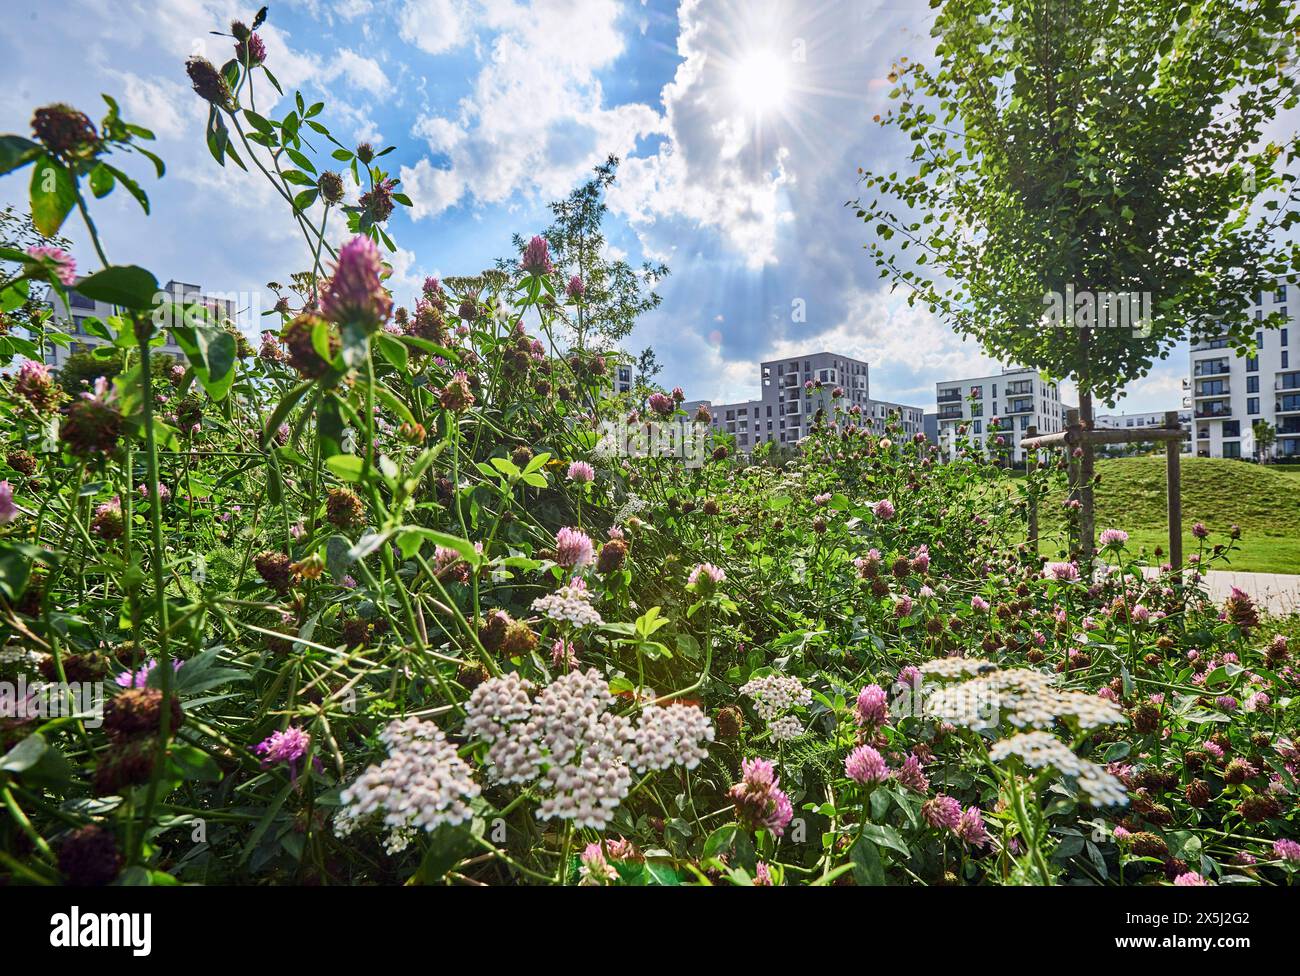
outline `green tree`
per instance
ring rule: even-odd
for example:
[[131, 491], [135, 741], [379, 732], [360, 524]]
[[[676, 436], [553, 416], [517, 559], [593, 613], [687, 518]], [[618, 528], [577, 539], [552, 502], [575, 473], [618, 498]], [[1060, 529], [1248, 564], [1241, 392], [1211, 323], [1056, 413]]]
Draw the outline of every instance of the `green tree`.
[[[604, 194], [615, 181], [620, 160], [611, 154], [604, 163], [594, 168], [594, 175], [575, 189], [563, 200], [549, 204], [555, 220], [543, 235], [550, 245], [558, 291], [562, 291], [574, 275], [583, 282], [583, 300], [566, 310], [575, 345], [580, 350], [595, 344], [613, 346], [629, 335], [639, 317], [659, 306], [662, 297], [653, 289], [670, 271], [663, 263], [643, 262], [640, 268], [633, 268], [627, 261], [609, 258], [602, 226], [607, 210]], [[518, 259], [498, 260], [498, 266], [513, 273], [518, 272]], [[519, 253], [527, 243], [517, 234], [512, 241]]]
[[[1243, 4], [1230, 0], [1102, 0], [944, 0], [935, 4], [936, 68], [902, 58], [890, 74], [896, 107], [878, 120], [905, 133], [913, 148], [904, 172], [862, 174], [869, 197], [852, 204], [877, 235], [869, 247], [882, 276], [905, 288], [959, 332], [976, 337], [990, 354], [1078, 383], [1082, 422], [1091, 427], [1094, 399], [1111, 402], [1129, 381], [1143, 376], [1182, 339], [1225, 338], [1241, 353], [1253, 347], [1252, 295], [1300, 267], [1300, 251], [1282, 237], [1296, 222], [1294, 165], [1300, 146], [1294, 133], [1279, 144], [1262, 137], [1277, 111], [1297, 104], [1293, 49], [1300, 8], [1277, 0]], [[1138, 329], [1103, 328], [1099, 315], [1052, 323], [1045, 314], [1066, 295], [1150, 296], [1150, 314]], [[1081, 465], [1081, 543], [1086, 558], [1092, 551], [1092, 450], [1086, 447]]]
[[1256, 419], [1252, 425], [1252, 431], [1254, 442], [1254, 448], [1256, 460], [1265, 460], [1270, 456], [1272, 447], [1276, 442], [1276, 429], [1271, 423], [1262, 419]]
[[[0, 212], [0, 249], [24, 251], [33, 246], [56, 247], [71, 252], [71, 244], [67, 239], [58, 235], [44, 236], [35, 228], [30, 213], [18, 210], [12, 205], [6, 205]], [[28, 282], [26, 296], [22, 303], [0, 315], [0, 330], [17, 327], [25, 330], [34, 337], [39, 336], [51, 312], [49, 285], [38, 283], [34, 285]], [[0, 281], [8, 279], [21, 271], [21, 264], [13, 261], [0, 260]]]
[[[71, 397], [92, 390], [96, 379], [101, 377], [111, 379], [119, 375], [124, 369], [124, 354], [118, 348], [99, 347], [108, 350], [105, 354], [97, 355], [92, 351], [81, 351], [70, 354], [57, 372], [58, 385]], [[176, 361], [171, 355], [155, 354], [151, 358], [152, 373], [156, 381], [170, 386], [169, 374]]]

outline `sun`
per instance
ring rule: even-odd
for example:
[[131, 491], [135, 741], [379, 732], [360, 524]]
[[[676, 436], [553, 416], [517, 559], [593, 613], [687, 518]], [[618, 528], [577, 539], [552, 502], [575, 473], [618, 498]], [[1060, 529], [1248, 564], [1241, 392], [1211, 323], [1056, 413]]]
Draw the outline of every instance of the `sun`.
[[749, 53], [736, 62], [731, 70], [730, 80], [732, 93], [738, 104], [755, 115], [762, 115], [782, 108], [789, 94], [790, 84], [787, 59], [769, 50], [756, 50]]

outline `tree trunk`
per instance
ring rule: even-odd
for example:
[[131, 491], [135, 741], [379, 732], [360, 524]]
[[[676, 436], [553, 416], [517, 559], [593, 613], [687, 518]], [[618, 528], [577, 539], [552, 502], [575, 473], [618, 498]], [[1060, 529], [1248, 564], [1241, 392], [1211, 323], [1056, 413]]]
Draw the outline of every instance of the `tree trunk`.
[[1080, 424], [1085, 433], [1079, 467], [1080, 517], [1080, 545], [1082, 562], [1090, 571], [1095, 549], [1095, 530], [1093, 484], [1095, 474], [1093, 445], [1085, 436], [1093, 430], [1093, 407], [1091, 393], [1080, 387], [1079, 394], [1079, 412]]

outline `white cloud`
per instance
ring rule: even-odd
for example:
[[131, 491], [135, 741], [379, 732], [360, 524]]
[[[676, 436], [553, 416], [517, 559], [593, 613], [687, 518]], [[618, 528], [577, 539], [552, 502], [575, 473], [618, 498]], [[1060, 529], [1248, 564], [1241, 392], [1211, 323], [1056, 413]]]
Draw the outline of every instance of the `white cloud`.
[[398, 14], [399, 31], [402, 39], [429, 54], [441, 54], [463, 45], [469, 38], [472, 14], [469, 4], [458, 0], [405, 0]]
[[187, 116], [197, 118], [203, 107], [199, 106], [193, 94], [186, 86], [165, 79], [147, 80], [130, 71], [113, 72], [121, 86], [120, 99], [125, 119], [141, 124], [150, 129], [160, 138], [177, 138], [185, 132]]
[[373, 59], [359, 54], [349, 49], [344, 48], [338, 50], [332, 61], [321, 73], [321, 80], [328, 83], [342, 76], [353, 86], [375, 96], [383, 96], [389, 93], [392, 86], [380, 65]]
[[[597, 73], [611, 66], [624, 52], [624, 39], [618, 25], [623, 9], [615, 0], [539, 0], [527, 5], [497, 0], [488, 0], [480, 5], [477, 24], [489, 37], [482, 51], [483, 63], [469, 93], [452, 113], [427, 113], [414, 124], [412, 133], [425, 139], [431, 151], [449, 157], [448, 175], [437, 176], [433, 166], [415, 167], [412, 191], [414, 218], [433, 217], [468, 196], [481, 204], [502, 204], [517, 193], [543, 200], [560, 196], [609, 153], [627, 155], [641, 137], [662, 132], [662, 117], [652, 108], [636, 103], [607, 107]], [[421, 201], [415, 198], [421, 191], [432, 194]]]
[[721, 4], [705, 7], [696, 0], [684, 0], [679, 9], [678, 53], [683, 59], [663, 93], [667, 138], [652, 157], [629, 159], [610, 198], [610, 206], [644, 231], [662, 216], [677, 216], [717, 232], [731, 251], [753, 270], [776, 263], [782, 228], [795, 220], [788, 196], [795, 179], [787, 140], [793, 131], [774, 110], [770, 116], [756, 117], [753, 104], [747, 106], [734, 90], [735, 68], [752, 49], [782, 49], [788, 41], [780, 34], [737, 38], [769, 21], [781, 4], [766, 3], [745, 9], [744, 27], [738, 27], [736, 12]]
[[414, 167], [402, 166], [399, 173], [403, 191], [410, 197], [412, 204], [409, 213], [412, 219], [417, 221], [430, 217], [435, 217], [457, 203], [464, 191], [464, 179], [453, 170], [434, 167], [427, 159], [420, 159]]

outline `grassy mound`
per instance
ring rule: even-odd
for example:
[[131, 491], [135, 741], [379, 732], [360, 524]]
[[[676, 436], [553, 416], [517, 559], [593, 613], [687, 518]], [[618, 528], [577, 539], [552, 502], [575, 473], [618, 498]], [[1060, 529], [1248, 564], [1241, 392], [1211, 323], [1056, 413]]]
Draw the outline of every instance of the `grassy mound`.
[[[1197, 552], [1197, 541], [1189, 534], [1193, 523], [1202, 522], [1213, 531], [1208, 543], [1227, 542], [1226, 535], [1234, 523], [1242, 529], [1240, 548], [1225, 568], [1253, 572], [1300, 573], [1300, 466], [1264, 466], [1230, 459], [1182, 458], [1182, 495], [1185, 554]], [[1153, 548], [1167, 543], [1165, 460], [1162, 456], [1099, 460], [1096, 467], [1101, 480], [1096, 493], [1097, 528], [1120, 527], [1130, 532], [1131, 544]], [[1063, 525], [1060, 503], [1065, 497], [1062, 492], [1042, 512], [1043, 534], [1059, 532]]]

